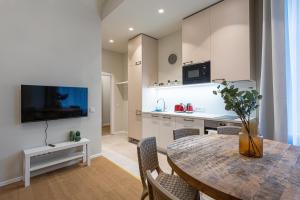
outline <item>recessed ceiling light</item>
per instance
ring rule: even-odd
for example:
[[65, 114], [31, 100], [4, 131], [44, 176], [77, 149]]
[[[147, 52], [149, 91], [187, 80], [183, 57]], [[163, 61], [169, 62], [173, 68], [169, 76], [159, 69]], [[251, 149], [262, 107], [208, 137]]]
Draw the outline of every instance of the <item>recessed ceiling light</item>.
[[111, 39], [110, 38], [109, 43], [114, 43], [114, 41], [115, 40]]
[[161, 14], [163, 14], [165, 12], [164, 9], [158, 9], [158, 13]]
[[135, 29], [131, 27], [127, 30], [132, 31]]

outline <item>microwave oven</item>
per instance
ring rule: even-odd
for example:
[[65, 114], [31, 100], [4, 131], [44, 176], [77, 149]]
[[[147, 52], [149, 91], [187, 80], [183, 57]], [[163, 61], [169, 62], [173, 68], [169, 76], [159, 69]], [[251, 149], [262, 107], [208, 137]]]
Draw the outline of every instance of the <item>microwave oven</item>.
[[182, 76], [183, 83], [184, 85], [189, 84], [207, 83], [211, 82], [211, 66], [210, 61], [206, 61], [208, 62], [194, 64], [188, 65], [183, 66], [182, 73], [183, 78]]

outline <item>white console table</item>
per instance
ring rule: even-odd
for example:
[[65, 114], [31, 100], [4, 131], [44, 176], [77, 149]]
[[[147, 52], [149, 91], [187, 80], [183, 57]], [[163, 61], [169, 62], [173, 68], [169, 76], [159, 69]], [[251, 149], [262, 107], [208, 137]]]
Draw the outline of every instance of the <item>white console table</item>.
[[[83, 137], [80, 141], [76, 142], [67, 142], [55, 144], [55, 147], [46, 146], [29, 149], [23, 151], [24, 155], [23, 168], [23, 179], [26, 187], [30, 185], [30, 181], [31, 173], [38, 170], [59, 164], [74, 160], [81, 159], [88, 166], [90, 166], [89, 149], [89, 140]], [[38, 156], [43, 156], [51, 154], [54, 154], [60, 151], [78, 147], [79, 147], [82, 146], [82, 151], [68, 155], [64, 157], [61, 156], [52, 158], [46, 161], [41, 161], [43, 162], [33, 164], [31, 163], [31, 159]]]

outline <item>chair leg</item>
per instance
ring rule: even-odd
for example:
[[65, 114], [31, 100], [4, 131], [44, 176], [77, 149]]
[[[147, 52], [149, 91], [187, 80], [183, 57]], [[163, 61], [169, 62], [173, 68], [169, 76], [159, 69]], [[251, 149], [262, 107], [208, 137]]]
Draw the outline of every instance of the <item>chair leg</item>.
[[148, 191], [146, 191], [144, 190], [141, 197], [141, 200], [144, 200], [148, 195]]

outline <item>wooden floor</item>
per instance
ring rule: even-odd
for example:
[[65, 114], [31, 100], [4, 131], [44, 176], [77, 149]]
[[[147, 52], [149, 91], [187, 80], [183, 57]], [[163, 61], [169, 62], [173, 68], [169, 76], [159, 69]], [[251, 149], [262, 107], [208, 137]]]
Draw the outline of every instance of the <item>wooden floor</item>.
[[110, 135], [111, 133], [110, 126], [103, 126], [102, 129], [102, 135]]
[[31, 186], [25, 189], [21, 183], [13, 184], [0, 189], [0, 200], [135, 200], [139, 199], [142, 191], [141, 182], [118, 166], [103, 157], [92, 160], [92, 167], [76, 166], [68, 167], [54, 172], [32, 178]]

